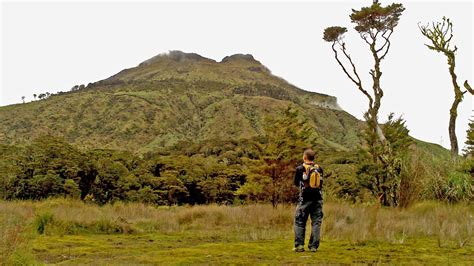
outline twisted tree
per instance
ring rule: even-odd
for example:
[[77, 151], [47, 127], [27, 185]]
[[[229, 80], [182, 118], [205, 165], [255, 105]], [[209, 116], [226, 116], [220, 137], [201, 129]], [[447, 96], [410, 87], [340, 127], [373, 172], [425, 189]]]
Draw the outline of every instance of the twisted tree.
[[465, 93], [469, 92], [474, 96], [474, 91], [470, 86], [467, 80], [464, 83], [465, 91], [462, 91], [457, 81], [457, 76], [455, 72], [455, 63], [456, 65], [455, 56], [458, 48], [454, 44], [454, 49], [451, 45], [451, 41], [453, 37], [453, 24], [449, 18], [443, 17], [441, 22], [433, 22], [430, 24], [423, 26], [419, 25], [420, 32], [431, 41], [431, 45], [425, 44], [428, 48], [437, 52], [442, 53], [446, 56], [455, 96], [450, 111], [449, 127], [448, 127], [451, 146], [451, 154], [454, 159], [459, 155], [459, 148], [455, 128], [456, 130], [457, 108], [462, 101]]
[[[356, 24], [355, 29], [359, 34], [361, 38], [368, 45], [374, 61], [374, 66], [369, 72], [372, 78], [372, 92], [366, 90], [359, 75], [357, 68], [352, 58], [347, 50], [346, 44], [343, 39], [344, 35], [348, 30], [344, 27], [336, 26], [325, 28], [323, 39], [328, 42], [332, 43], [332, 48], [336, 60], [348, 78], [355, 84], [357, 88], [368, 100], [369, 104], [367, 114], [369, 125], [377, 135], [380, 142], [386, 144], [386, 139], [378, 123], [378, 115], [381, 104], [381, 100], [384, 94], [380, 81], [382, 75], [381, 66], [381, 62], [387, 56], [391, 45], [390, 38], [396, 26], [404, 9], [403, 5], [395, 3], [384, 7], [376, 0], [370, 7], [364, 7], [359, 10], [353, 9], [350, 16], [351, 22]], [[341, 53], [347, 60], [349, 67], [340, 59]]]
[[368, 109], [365, 114], [365, 118], [367, 123], [367, 135], [371, 138], [367, 140], [368, 152], [372, 158], [372, 164], [377, 170], [371, 171], [371, 176], [374, 180], [375, 188], [371, 191], [375, 191], [380, 201], [384, 205], [397, 205], [397, 200], [391, 200], [391, 195], [393, 191], [398, 189], [399, 178], [396, 176], [399, 174], [396, 157], [396, 153], [392, 152], [390, 144], [378, 122], [378, 116], [384, 92], [381, 86], [381, 79], [382, 75], [381, 66], [381, 62], [386, 58], [391, 46], [390, 38], [395, 28], [398, 24], [399, 20], [404, 8], [402, 4], [393, 3], [387, 6], [383, 6], [376, 0], [374, 0], [372, 5], [368, 7], [363, 7], [359, 10], [353, 9], [350, 16], [351, 22], [356, 25], [354, 28], [358, 33], [363, 41], [367, 44], [371, 55], [373, 59], [373, 68], [369, 70], [372, 81], [372, 89], [367, 89], [362, 82], [356, 65], [350, 54], [344, 41], [344, 35], [347, 31], [347, 28], [339, 26], [328, 27], [324, 31], [323, 39], [328, 42], [332, 43], [332, 51], [337, 62], [347, 77], [354, 83], [356, 87], [368, 100]]

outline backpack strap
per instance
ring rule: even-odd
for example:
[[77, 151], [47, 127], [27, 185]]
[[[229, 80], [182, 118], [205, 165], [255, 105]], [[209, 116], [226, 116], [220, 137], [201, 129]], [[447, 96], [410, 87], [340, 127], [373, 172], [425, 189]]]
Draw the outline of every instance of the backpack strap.
[[303, 164], [305, 171], [303, 175], [307, 176], [306, 177], [306, 179], [303, 178], [302, 182], [304, 189], [312, 187], [311, 182], [311, 176], [315, 174], [319, 174], [317, 170], [318, 169], [314, 163], [309, 164], [303, 163]]

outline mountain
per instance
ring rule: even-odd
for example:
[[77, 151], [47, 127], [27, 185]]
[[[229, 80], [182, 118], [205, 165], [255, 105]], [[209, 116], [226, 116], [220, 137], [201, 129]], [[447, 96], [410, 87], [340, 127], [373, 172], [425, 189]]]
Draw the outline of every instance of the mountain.
[[358, 133], [363, 126], [362, 122], [340, 108], [335, 97], [303, 90], [272, 74], [269, 69], [251, 55], [237, 54], [225, 57], [222, 61], [218, 62], [193, 53], [185, 53], [178, 50], [152, 57], [133, 68], [126, 69], [108, 78], [68, 92], [55, 94], [46, 99], [23, 104], [0, 107], [0, 144], [25, 144], [42, 135], [62, 136], [69, 142], [80, 147], [126, 150], [141, 153], [154, 150], [161, 147], [169, 147], [183, 141], [195, 143], [209, 141], [249, 139], [265, 133], [262, 126], [267, 116], [273, 116], [290, 105], [300, 110], [320, 135], [320, 144], [331, 149], [344, 151], [352, 149], [360, 143]]

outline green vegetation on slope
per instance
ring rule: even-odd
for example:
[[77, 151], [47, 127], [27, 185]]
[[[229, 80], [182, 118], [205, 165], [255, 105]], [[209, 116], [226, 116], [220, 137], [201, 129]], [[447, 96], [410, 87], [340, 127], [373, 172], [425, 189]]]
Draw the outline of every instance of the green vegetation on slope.
[[24, 104], [1, 107], [0, 144], [22, 144], [44, 135], [62, 136], [70, 143], [87, 148], [102, 148], [135, 151], [142, 153], [174, 145], [180, 141], [197, 142], [211, 140], [234, 140], [247, 139], [264, 134], [263, 121], [267, 115], [274, 115], [292, 105], [301, 111], [307, 110], [307, 118], [314, 126], [326, 143], [338, 149], [349, 149], [360, 144], [357, 134], [360, 129], [360, 121], [338, 108], [335, 97], [301, 90], [281, 79], [272, 75], [264, 66], [250, 56], [236, 55], [219, 62], [180, 52], [172, 52], [168, 55], [161, 55], [134, 68], [125, 70], [112, 77], [89, 85], [85, 88], [71, 92], [53, 95], [47, 99]]

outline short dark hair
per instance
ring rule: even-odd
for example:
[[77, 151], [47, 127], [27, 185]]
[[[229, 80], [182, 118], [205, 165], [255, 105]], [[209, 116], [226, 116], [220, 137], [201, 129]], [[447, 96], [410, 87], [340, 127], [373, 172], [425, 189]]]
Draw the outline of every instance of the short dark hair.
[[306, 149], [304, 152], [304, 156], [305, 156], [307, 160], [312, 161], [315, 159], [315, 155], [316, 155], [314, 151], [311, 149]]

